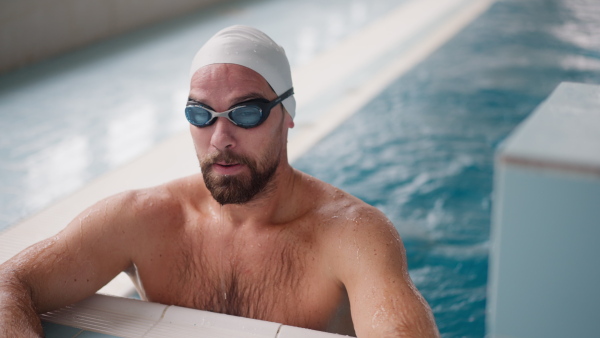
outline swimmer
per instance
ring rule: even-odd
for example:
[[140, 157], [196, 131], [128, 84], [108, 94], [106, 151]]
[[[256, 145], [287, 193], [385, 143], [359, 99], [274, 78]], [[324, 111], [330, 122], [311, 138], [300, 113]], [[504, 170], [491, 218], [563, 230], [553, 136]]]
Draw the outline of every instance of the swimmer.
[[93, 294], [123, 270], [128, 273], [142, 298], [148, 301], [270, 321], [306, 328], [367, 337], [435, 337], [439, 335], [429, 306], [410, 280], [403, 243], [393, 225], [379, 210], [332, 186], [292, 168], [288, 162], [286, 146], [289, 128], [294, 127], [295, 101], [290, 68], [284, 50], [261, 31], [245, 26], [232, 26], [219, 32], [203, 45], [192, 61], [189, 98], [185, 110], [201, 172], [150, 188], [124, 192], [101, 201], [84, 211], [56, 236], [33, 245], [0, 266], [0, 337], [38, 336], [43, 334], [38, 315], [79, 301]]

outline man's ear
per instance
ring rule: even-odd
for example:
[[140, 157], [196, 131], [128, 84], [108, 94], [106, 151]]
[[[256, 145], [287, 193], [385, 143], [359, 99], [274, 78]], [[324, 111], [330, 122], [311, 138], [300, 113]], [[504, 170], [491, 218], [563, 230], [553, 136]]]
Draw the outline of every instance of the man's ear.
[[282, 108], [284, 115], [284, 125], [288, 128], [293, 128], [295, 125], [293, 120], [291, 116], [287, 111], [283, 105], [282, 104]]

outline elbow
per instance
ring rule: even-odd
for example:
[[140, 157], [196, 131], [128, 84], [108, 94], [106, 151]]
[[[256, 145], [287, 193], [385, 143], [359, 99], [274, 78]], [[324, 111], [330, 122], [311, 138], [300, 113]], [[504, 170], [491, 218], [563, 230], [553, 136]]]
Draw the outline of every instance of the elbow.
[[20, 277], [16, 270], [9, 267], [5, 264], [0, 266], [0, 296], [3, 302], [11, 299], [9, 298], [25, 299], [27, 298], [32, 299], [32, 290], [30, 286]]
[[15, 270], [10, 268], [6, 263], [0, 266], [0, 336], [43, 336], [42, 326], [36, 311], [33, 300], [31, 287], [19, 277]]
[[0, 266], [0, 303], [5, 305], [12, 304], [19, 307], [23, 306], [35, 310], [34, 294], [33, 289], [20, 272], [19, 268], [14, 266], [13, 262], [9, 261], [1, 265]]

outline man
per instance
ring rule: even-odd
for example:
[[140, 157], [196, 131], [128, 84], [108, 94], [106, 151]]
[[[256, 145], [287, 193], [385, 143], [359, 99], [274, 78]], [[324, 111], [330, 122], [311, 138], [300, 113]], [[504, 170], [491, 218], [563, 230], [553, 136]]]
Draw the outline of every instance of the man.
[[349, 301], [352, 321], [358, 337], [434, 337], [438, 335], [430, 309], [413, 285], [408, 275], [404, 250], [400, 237], [391, 223], [380, 211], [325, 183], [293, 169], [288, 163], [286, 146], [288, 128], [293, 128], [295, 109], [290, 68], [284, 50], [263, 33], [250, 27], [234, 26], [220, 31], [199, 50], [192, 63], [190, 95], [185, 111], [202, 173], [151, 188], [127, 192], [105, 199], [85, 211], [56, 236], [32, 246], [0, 266], [0, 330], [3, 336], [26, 332], [33, 336], [42, 333], [38, 314], [81, 300], [94, 293], [122, 270], [129, 273], [142, 298], [150, 301], [248, 317], [319, 330], [330, 330], [341, 310]]

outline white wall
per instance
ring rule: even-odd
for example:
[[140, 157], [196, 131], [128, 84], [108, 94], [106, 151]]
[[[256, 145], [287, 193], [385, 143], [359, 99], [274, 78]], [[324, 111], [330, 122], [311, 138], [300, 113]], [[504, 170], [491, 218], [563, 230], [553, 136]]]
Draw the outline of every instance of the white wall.
[[223, 0], [65, 0], [0, 0], [0, 73], [27, 65], [121, 33], [172, 18]]

